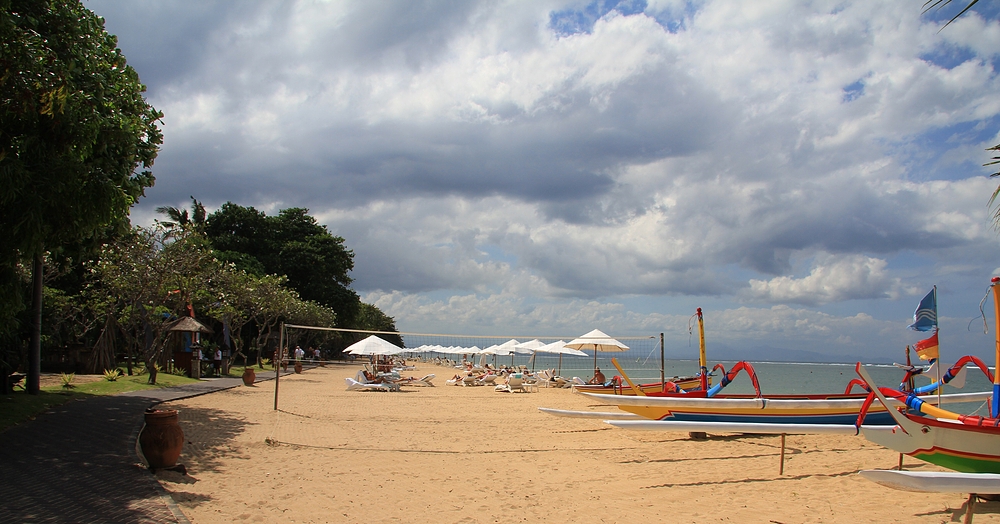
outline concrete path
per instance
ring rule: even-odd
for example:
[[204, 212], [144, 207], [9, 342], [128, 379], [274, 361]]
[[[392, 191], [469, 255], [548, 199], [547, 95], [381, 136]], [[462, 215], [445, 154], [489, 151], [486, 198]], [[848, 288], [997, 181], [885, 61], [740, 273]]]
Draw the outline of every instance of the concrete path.
[[[195, 384], [77, 400], [52, 409], [34, 420], [0, 432], [0, 522], [35, 523], [188, 523], [188, 521], [142, 462], [136, 450], [137, 436], [143, 425], [143, 414], [146, 409], [162, 402], [206, 394], [243, 385], [240, 378], [205, 379]], [[257, 381], [273, 379], [273, 372], [257, 374]]]

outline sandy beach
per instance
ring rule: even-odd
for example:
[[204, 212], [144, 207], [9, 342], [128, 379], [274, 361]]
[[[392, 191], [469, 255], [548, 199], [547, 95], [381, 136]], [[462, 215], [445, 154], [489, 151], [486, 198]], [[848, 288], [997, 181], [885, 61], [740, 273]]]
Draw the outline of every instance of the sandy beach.
[[[274, 380], [160, 406], [178, 410], [187, 441], [180, 460], [188, 469], [187, 477], [167, 470], [156, 475], [191, 522], [430, 522], [443, 523], [530, 522], [740, 522], [757, 523], [846, 522], [962, 522], [966, 495], [905, 493], [878, 486], [856, 475], [858, 469], [895, 468], [899, 454], [854, 436], [787, 436], [784, 475], [779, 475], [780, 436], [709, 435], [708, 440], [692, 440], [687, 433], [634, 432], [611, 427], [598, 420], [557, 418], [538, 411], [538, 406], [562, 409], [607, 411], [615, 408], [596, 404], [570, 390], [543, 388], [531, 393], [498, 393], [491, 387], [458, 387], [444, 384], [455, 370], [424, 363], [410, 375], [436, 374], [435, 387], [404, 386], [400, 393], [346, 391], [344, 377], [353, 377], [361, 365], [329, 365], [280, 379], [279, 411], [274, 411]], [[974, 522], [1000, 522], [1000, 503], [977, 503]], [[905, 469], [935, 471], [938, 467], [907, 458]]]

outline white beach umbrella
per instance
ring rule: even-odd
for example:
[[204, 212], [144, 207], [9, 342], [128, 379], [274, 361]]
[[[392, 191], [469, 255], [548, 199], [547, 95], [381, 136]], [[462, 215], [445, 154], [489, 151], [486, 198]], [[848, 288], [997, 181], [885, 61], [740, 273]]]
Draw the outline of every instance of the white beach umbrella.
[[566, 347], [579, 350], [594, 350], [594, 368], [597, 369], [597, 352], [621, 352], [628, 351], [629, 347], [618, 341], [612, 338], [598, 329], [594, 329], [586, 334], [566, 344]]
[[372, 335], [354, 344], [343, 350], [347, 353], [358, 355], [395, 355], [406, 350], [397, 346], [380, 338], [375, 335]]
[[516, 344], [513, 348], [514, 352], [521, 354], [532, 354], [537, 349], [546, 345], [537, 339], [532, 340], [527, 342]]
[[514, 352], [514, 347], [519, 343], [515, 338], [503, 343], [504, 344], [490, 346], [482, 351], [482, 353], [494, 355], [506, 356]]
[[561, 373], [561, 363], [563, 355], [578, 356], [590, 356], [579, 350], [571, 348], [566, 346], [567, 343], [563, 340], [559, 340], [559, 341], [539, 347], [534, 351], [544, 353], [559, 354], [559, 364], [557, 373]]
[[[515, 345], [513, 349], [515, 353], [522, 354], [533, 355], [529, 359], [529, 363], [533, 364], [535, 349], [544, 346], [545, 344], [537, 339], [533, 339], [533, 340]], [[513, 353], [511, 356], [511, 365], [513, 366], [514, 362]]]

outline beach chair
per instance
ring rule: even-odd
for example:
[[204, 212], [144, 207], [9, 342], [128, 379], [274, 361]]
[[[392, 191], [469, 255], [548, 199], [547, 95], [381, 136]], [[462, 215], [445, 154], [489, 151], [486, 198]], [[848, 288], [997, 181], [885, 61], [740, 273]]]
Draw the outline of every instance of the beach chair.
[[462, 386], [475, 386], [480, 385], [477, 378], [473, 375], [466, 375], [462, 381]]
[[433, 387], [435, 385], [431, 381], [435, 378], [436, 374], [428, 374], [423, 377], [417, 380], [414, 384], [420, 384], [420, 385]]
[[511, 392], [517, 391], [520, 392], [527, 392], [524, 383], [524, 378], [522, 373], [514, 373], [509, 376], [506, 384]]
[[493, 374], [489, 374], [477, 379], [477, 385], [493, 386], [498, 376]]
[[348, 377], [344, 377], [346, 382], [348, 391], [393, 391], [392, 385], [379, 383], [363, 383]]

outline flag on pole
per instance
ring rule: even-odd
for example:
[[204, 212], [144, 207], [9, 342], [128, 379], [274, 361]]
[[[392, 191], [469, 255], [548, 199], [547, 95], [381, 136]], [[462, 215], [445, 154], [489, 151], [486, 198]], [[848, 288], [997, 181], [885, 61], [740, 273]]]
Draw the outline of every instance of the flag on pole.
[[914, 323], [908, 326], [910, 329], [918, 331], [929, 331], [936, 330], [938, 326], [937, 315], [936, 286], [934, 286], [930, 292], [921, 300], [914, 314]]
[[938, 358], [939, 354], [938, 347], [939, 346], [938, 339], [938, 334], [937, 331], [930, 337], [926, 339], [918, 341], [915, 346], [918, 357], [922, 360], [930, 361]]

